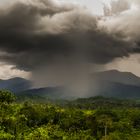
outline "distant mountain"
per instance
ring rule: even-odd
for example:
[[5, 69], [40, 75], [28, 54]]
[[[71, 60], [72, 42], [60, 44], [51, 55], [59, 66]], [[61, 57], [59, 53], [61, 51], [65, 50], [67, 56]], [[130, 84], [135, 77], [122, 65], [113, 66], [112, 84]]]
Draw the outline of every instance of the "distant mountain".
[[[103, 82], [104, 83], [100, 82], [98, 93], [98, 95], [106, 97], [112, 97], [124, 99], [140, 99], [140, 86], [128, 85], [119, 83], [111, 82], [105, 82], [107, 83]], [[91, 96], [93, 93], [92, 91]]]
[[[111, 70], [111, 71], [98, 72], [91, 75], [90, 78], [91, 78], [90, 81], [89, 90], [85, 97], [102, 96], [107, 97], [111, 97], [129, 99], [140, 99], [140, 78], [131, 73], [127, 72], [120, 72], [115, 70]], [[5, 80], [0, 80], [0, 89], [5, 89], [13, 91], [17, 95], [21, 97], [27, 97], [32, 98], [34, 97], [46, 99], [72, 99], [74, 98], [73, 95], [75, 95], [75, 98], [78, 97], [77, 94], [75, 94], [70, 91], [64, 87], [51, 87], [37, 88], [31, 89], [32, 85], [32, 83], [28, 80], [21, 78], [11, 78], [13, 79]]]
[[[140, 99], [140, 78], [131, 73], [125, 72], [121, 72], [114, 70], [110, 70], [112, 71], [107, 71], [95, 73], [91, 75], [91, 82], [89, 87], [89, 91], [85, 97], [99, 96], [110, 97], [120, 98], [127, 99]], [[46, 99], [46, 98], [53, 99], [73, 99], [74, 97], [70, 96], [74, 94], [76, 99], [76, 94], [73, 93], [69, 91], [62, 87], [45, 87], [47, 88], [43, 88], [26, 90], [20, 93], [18, 93], [18, 95], [27, 96], [31, 98], [35, 96], [38, 97], [40, 97]]]
[[106, 81], [111, 82], [120, 83], [128, 85], [131, 85], [140, 86], [140, 77], [138, 77], [130, 72], [122, 72], [115, 70], [109, 70], [111, 71], [98, 72], [93, 74], [92, 77], [93, 78], [97, 80], [98, 81]]
[[93, 83], [97, 82], [96, 83], [96, 90], [97, 94], [106, 97], [113, 97], [129, 99], [134, 98], [139, 98], [140, 100], [140, 78], [129, 72], [120, 72], [116, 70], [109, 70], [111, 71], [107, 71], [95, 73], [91, 76], [91, 86], [90, 93], [91, 97], [93, 95], [95, 90], [94, 89]]
[[0, 80], [0, 89], [4, 89], [9, 90], [13, 92], [19, 92], [25, 90], [30, 89], [32, 84], [29, 80], [24, 79], [22, 78], [16, 77], [11, 79], [5, 80]]

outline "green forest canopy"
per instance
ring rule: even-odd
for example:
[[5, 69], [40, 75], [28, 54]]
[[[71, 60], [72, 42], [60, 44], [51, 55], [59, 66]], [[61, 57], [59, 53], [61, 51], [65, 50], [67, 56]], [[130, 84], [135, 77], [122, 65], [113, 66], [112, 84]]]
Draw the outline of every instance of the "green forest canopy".
[[[128, 104], [124, 104], [125, 108], [119, 107], [119, 105], [114, 106], [114, 105], [110, 108], [98, 106], [96, 105], [101, 102], [96, 102], [96, 104], [92, 104], [91, 99], [80, 99], [73, 102], [68, 102], [67, 104], [63, 105], [52, 103], [35, 103], [27, 101], [20, 103], [15, 101], [16, 97], [11, 92], [7, 91], [0, 91], [0, 139], [3, 140], [63, 140], [140, 140], [140, 112], [139, 107], [131, 106], [131, 108]], [[86, 103], [95, 107], [90, 108], [86, 107]], [[85, 101], [85, 105], [82, 104], [83, 100]], [[107, 100], [102, 98], [102, 102]], [[93, 100], [98, 100], [94, 98]], [[116, 104], [120, 101], [116, 102]]]

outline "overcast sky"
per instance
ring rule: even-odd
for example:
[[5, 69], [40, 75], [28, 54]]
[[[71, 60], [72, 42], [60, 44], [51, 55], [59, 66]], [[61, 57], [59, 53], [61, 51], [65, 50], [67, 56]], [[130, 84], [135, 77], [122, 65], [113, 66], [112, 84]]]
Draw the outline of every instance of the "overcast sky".
[[0, 79], [6, 79], [17, 76], [28, 78], [33, 75], [35, 75], [34, 79], [40, 75], [40, 70], [44, 78], [44, 73], [51, 79], [49, 76], [52, 75], [63, 77], [67, 75], [72, 75], [81, 69], [84, 69], [88, 74], [91, 68], [85, 70], [84, 67], [89, 67], [88, 63], [93, 63], [93, 67], [97, 64], [101, 65], [103, 70], [113, 69], [117, 69], [121, 71], [129, 71], [139, 76], [140, 76], [140, 68], [139, 61], [140, 63], [139, 48], [140, 40], [139, 38], [140, 34], [139, 30], [140, 26], [140, 4], [139, 0], [129, 1], [131, 0], [115, 0], [110, 4], [110, 0], [57, 0], [53, 3], [48, 0], [45, 1], [41, 0], [24, 0], [19, 4], [20, 0], [0, 0], [1, 9], [0, 20], [0, 72]]
[[105, 4], [109, 4], [111, 0], [59, 0], [57, 1], [68, 3], [72, 3], [83, 6], [84, 7], [85, 7], [95, 14], [99, 15], [103, 15], [103, 5]]
[[[111, 0], [54, 0], [59, 3], [64, 3], [73, 4], [80, 5], [87, 8], [88, 9], [95, 14], [102, 15], [103, 13], [103, 5], [105, 4], [109, 5], [109, 4]], [[0, 0], [0, 3], [1, 5], [6, 4], [12, 3], [12, 1], [10, 0]], [[21, 0], [23, 1], [25, 0]]]

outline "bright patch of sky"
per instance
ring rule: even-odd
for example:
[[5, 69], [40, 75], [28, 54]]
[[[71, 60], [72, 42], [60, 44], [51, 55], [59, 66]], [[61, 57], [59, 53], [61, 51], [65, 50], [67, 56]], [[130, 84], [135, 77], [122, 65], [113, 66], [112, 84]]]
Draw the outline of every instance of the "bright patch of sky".
[[[102, 15], [103, 14], [103, 10], [104, 4], [109, 4], [111, 0], [53, 0], [56, 1], [60, 4], [62, 3], [73, 4], [79, 5], [88, 9], [89, 10], [94, 14], [98, 15]], [[0, 5], [6, 4], [7, 5], [13, 2], [14, 1], [8, 0], [0, 0]], [[19, 0], [22, 1], [26, 1], [24, 0]], [[28, 1], [30, 0], [25, 0]]]
[[127, 72], [131, 72], [140, 77], [140, 55], [138, 54], [133, 54], [135, 55], [131, 55], [130, 57], [123, 58], [119, 58], [114, 61], [110, 63], [105, 66], [106, 68], [106, 70], [115, 69], [119, 70], [120, 71]]
[[7, 64], [0, 62], [0, 79], [9, 79], [13, 77], [18, 77], [27, 78], [28, 79], [30, 77], [31, 73], [29, 72], [25, 72], [25, 71], [14, 68], [15, 66]]
[[56, 0], [56, 1], [64, 3], [70, 3], [79, 5], [88, 9], [94, 14], [99, 15], [103, 15], [103, 10], [104, 4], [110, 5], [109, 4], [111, 0]]

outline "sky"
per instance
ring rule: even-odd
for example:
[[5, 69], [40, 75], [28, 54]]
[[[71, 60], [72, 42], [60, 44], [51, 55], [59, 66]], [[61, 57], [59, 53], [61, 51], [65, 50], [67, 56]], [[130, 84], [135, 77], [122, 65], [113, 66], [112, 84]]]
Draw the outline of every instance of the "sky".
[[139, 32], [140, 24], [138, 21], [140, 20], [140, 4], [139, 0], [132, 1], [128, 0], [105, 0], [56, 0], [53, 2], [49, 0], [12, 0], [0, 0], [0, 44], [0, 79], [8, 79], [14, 77], [21, 77], [28, 78], [43, 84], [44, 83], [50, 85], [52, 84], [57, 85], [58, 83], [65, 84], [69, 84], [75, 81], [75, 77], [82, 81], [90, 73], [100, 70], [116, 69], [122, 71], [128, 71], [140, 76], [140, 58], [139, 54], [140, 50], [140, 30]]
[[75, 4], [80, 5], [88, 9], [93, 13], [99, 15], [103, 15], [103, 5], [106, 4], [108, 5], [109, 4], [111, 0], [58, 0], [58, 2], [68, 3], [72, 3]]

